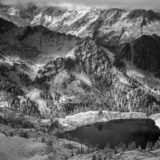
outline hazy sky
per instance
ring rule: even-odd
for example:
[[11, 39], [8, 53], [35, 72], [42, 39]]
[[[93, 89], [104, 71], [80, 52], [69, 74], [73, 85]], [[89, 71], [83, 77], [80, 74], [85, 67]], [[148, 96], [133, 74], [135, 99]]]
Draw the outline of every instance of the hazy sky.
[[[51, 5], [55, 3], [60, 3], [65, 5], [65, 4], [69, 6], [70, 5], [82, 5], [93, 6], [110, 7], [130, 8], [148, 8], [160, 9], [160, 0], [29, 0], [31, 1], [41, 5], [45, 5], [46, 4]], [[7, 3], [26, 3], [30, 1], [28, 0], [0, 0], [0, 2]]]

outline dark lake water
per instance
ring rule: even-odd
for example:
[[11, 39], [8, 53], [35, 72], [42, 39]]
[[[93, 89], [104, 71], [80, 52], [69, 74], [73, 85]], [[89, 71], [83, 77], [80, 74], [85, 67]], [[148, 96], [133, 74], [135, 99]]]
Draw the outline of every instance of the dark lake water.
[[155, 125], [154, 121], [149, 119], [137, 119], [133, 120], [115, 120], [103, 123], [99, 123], [87, 126], [80, 127], [72, 131], [67, 132], [66, 135], [68, 135], [73, 138], [77, 138], [81, 143], [86, 143], [86, 142], [93, 146], [97, 146], [98, 143], [99, 148], [103, 148], [109, 143], [112, 148], [113, 148], [122, 142], [126, 144], [127, 145], [131, 142], [135, 141], [137, 147], [140, 146], [143, 148], [145, 148], [148, 142], [153, 142], [153, 144], [157, 141], [160, 135], [160, 131], [158, 127], [156, 126]]

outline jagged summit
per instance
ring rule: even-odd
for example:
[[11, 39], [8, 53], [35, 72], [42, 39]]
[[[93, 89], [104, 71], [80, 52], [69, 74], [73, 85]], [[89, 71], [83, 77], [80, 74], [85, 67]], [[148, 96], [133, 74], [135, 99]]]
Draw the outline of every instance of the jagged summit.
[[19, 26], [38, 26], [40, 25], [52, 31], [66, 34], [71, 35], [82, 38], [89, 37], [96, 40], [98, 44], [108, 47], [116, 47], [127, 42], [130, 42], [140, 37], [144, 34], [145, 35], [150, 35], [155, 34], [160, 35], [160, 29], [159, 31], [160, 22], [159, 13], [151, 10], [145, 10], [139, 9], [131, 10], [125, 10], [116, 8], [108, 9], [92, 8], [82, 9], [84, 10], [78, 9], [73, 9], [69, 10], [66, 8], [56, 6], [52, 7], [38, 7], [32, 4], [26, 7], [14, 6], [0, 6], [0, 13], [1, 17], [6, 19], [14, 23]]

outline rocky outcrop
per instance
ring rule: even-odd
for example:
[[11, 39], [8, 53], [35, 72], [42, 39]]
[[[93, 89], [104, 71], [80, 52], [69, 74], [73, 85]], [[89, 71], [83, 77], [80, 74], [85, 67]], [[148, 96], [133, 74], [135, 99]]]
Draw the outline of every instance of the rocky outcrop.
[[102, 82], [103, 80], [107, 83], [106, 81], [108, 80], [108, 84], [112, 83], [111, 82], [111, 70], [112, 66], [111, 61], [108, 56], [105, 52], [105, 51], [100, 48], [96, 45], [94, 41], [90, 40], [87, 40], [85, 41], [75, 49], [75, 55], [77, 58], [81, 67], [88, 75], [93, 76], [94, 79], [100, 82], [100, 80], [102, 84], [105, 84]]

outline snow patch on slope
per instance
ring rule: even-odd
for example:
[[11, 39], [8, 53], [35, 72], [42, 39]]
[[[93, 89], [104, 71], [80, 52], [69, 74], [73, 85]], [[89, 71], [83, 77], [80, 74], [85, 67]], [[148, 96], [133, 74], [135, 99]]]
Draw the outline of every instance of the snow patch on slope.
[[152, 116], [148, 117], [155, 121], [156, 127], [157, 125], [160, 129], [160, 113], [156, 113], [158, 114], [150, 115]]
[[[85, 16], [89, 11], [87, 10], [81, 10], [77, 11], [76, 16], [75, 13], [71, 14], [71, 15], [68, 21], [64, 21], [64, 23], [62, 24], [69, 26], [77, 21]], [[74, 17], [74, 15], [75, 15], [75, 16]]]
[[42, 12], [40, 13], [34, 17], [32, 21], [31, 20], [31, 25], [37, 24], [38, 25], [39, 24], [40, 25], [41, 20], [42, 16]]

